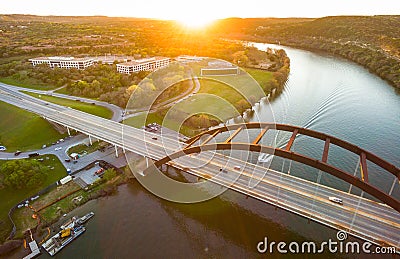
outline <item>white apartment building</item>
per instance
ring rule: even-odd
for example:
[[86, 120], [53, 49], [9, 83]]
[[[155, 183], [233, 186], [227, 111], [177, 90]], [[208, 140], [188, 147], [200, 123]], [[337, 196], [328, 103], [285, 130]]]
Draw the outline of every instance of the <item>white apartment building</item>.
[[135, 72], [144, 71], [152, 71], [162, 67], [168, 66], [170, 62], [170, 58], [162, 57], [151, 57], [153, 58], [148, 58], [136, 60], [119, 64], [117, 64], [117, 71], [120, 73], [130, 74]]
[[57, 57], [42, 57], [30, 59], [29, 60], [33, 66], [35, 66], [41, 64], [47, 64], [52, 68], [56, 67], [69, 69], [72, 68], [81, 69], [85, 69], [90, 66], [92, 66], [94, 62], [93, 58], [83, 58], [65, 57], [61, 57], [55, 56]]

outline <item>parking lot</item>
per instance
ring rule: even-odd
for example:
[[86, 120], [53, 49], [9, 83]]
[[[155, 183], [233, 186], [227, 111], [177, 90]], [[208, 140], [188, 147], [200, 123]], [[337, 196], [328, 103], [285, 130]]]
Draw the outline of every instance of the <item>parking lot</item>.
[[[84, 187], [91, 184], [100, 178], [98, 174], [95, 173], [102, 169], [98, 164], [95, 164], [94, 167], [91, 168], [87, 170], [83, 170], [73, 175], [75, 176], [74, 181], [78, 183], [81, 187], [85, 188]], [[79, 180], [78, 181], [79, 177], [81, 179], [81, 181]], [[82, 184], [79, 183], [82, 181], [83, 182]], [[84, 182], [85, 186], [82, 186]]]

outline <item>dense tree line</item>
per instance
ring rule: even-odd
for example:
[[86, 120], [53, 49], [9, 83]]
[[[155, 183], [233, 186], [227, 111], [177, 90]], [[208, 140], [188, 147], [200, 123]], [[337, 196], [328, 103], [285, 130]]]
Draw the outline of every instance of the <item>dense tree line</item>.
[[[240, 61], [237, 57], [243, 51], [241, 56], [247, 59], [242, 63], [237, 62], [240, 67], [255, 64], [257, 55], [252, 48], [244, 48], [240, 42], [224, 40], [214, 33], [209, 31], [203, 32], [195, 32], [189, 31], [172, 21], [163, 21], [143, 19], [96, 17], [49, 17], [14, 15], [0, 15], [0, 26], [2, 37], [0, 48], [4, 58], [0, 60], [0, 77], [10, 77], [16, 81], [31, 84], [59, 86], [65, 86], [68, 93], [74, 95], [100, 99], [124, 107], [130, 98], [137, 107], [145, 105], [146, 101], [161, 93], [165, 99], [174, 96], [188, 87], [188, 83], [163, 91], [168, 80], [179, 81], [187, 71], [182, 71], [181, 75], [177, 73], [161, 77], [166, 82], [161, 82], [155, 77], [150, 80], [141, 81], [148, 73], [141, 73], [130, 75], [123, 75], [116, 72], [115, 66], [99, 65], [83, 70], [69, 69], [51, 69], [44, 65], [33, 68], [27, 61], [28, 57], [58, 55], [102, 55], [110, 53], [134, 56], [136, 58], [159, 55], [163, 56], [174, 57], [182, 54], [213, 57], [233, 62]], [[278, 53], [263, 53], [274, 66], [269, 69], [274, 72], [274, 79], [265, 87], [265, 91], [282, 86], [287, 75]]]
[[0, 168], [0, 187], [17, 188], [15, 189], [32, 188], [42, 184], [46, 180], [48, 172], [48, 168], [44, 166], [39, 162], [35, 160], [10, 160], [3, 164]]

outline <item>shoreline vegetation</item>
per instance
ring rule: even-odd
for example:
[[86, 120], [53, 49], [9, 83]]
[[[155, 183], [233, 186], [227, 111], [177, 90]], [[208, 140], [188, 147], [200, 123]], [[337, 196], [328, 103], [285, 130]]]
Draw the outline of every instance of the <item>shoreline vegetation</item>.
[[264, 18], [248, 19], [233, 18], [221, 20], [212, 31], [219, 35], [230, 39], [251, 41], [276, 44], [280, 44], [291, 47], [313, 51], [320, 51], [345, 58], [346, 59], [355, 62], [364, 67], [387, 82], [398, 90], [400, 90], [400, 15], [378, 15], [374, 16], [335, 16], [312, 19], [310, 18], [286, 18], [282, 19], [276, 18]]
[[18, 160], [0, 160], [0, 196], [2, 197], [2, 201], [0, 205], [0, 224], [1, 228], [0, 235], [0, 243], [4, 241], [6, 237], [10, 234], [11, 228], [11, 222], [9, 221], [8, 214], [9, 210], [18, 203], [30, 197], [44, 188], [51, 185], [61, 178], [65, 176], [66, 172], [62, 164], [56, 156], [52, 155], [43, 155], [36, 158], [30, 158]]
[[[53, 184], [45, 188], [40, 191], [40, 196], [28, 205], [21, 208], [16, 208], [11, 215], [17, 230], [11, 240], [5, 239], [10, 235], [11, 226], [6, 228], [10, 230], [1, 232], [0, 241], [0, 257], [12, 253], [16, 248], [21, 247], [23, 239], [27, 239], [31, 229], [34, 236], [37, 241], [44, 240], [48, 231], [52, 225], [60, 220], [66, 214], [92, 200], [113, 195], [118, 191], [118, 186], [124, 184], [130, 183], [133, 179], [129, 171], [126, 167], [117, 170], [112, 168], [106, 170], [101, 179], [93, 183], [89, 188], [84, 190], [73, 181], [60, 185]], [[65, 168], [56, 168], [57, 173], [65, 174]]]

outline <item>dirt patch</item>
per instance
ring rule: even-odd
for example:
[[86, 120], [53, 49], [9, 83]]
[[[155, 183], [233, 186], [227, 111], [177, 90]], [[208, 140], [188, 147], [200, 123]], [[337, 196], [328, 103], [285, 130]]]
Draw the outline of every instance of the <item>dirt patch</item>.
[[8, 254], [14, 250], [18, 248], [22, 245], [22, 240], [11, 240], [6, 242], [2, 245], [0, 245], [0, 256], [3, 256]]
[[65, 134], [67, 131], [68, 130], [64, 127], [56, 123], [49, 121], [48, 121], [53, 127], [56, 130], [61, 134]]

